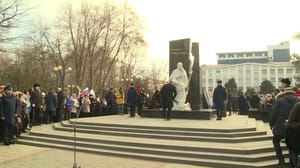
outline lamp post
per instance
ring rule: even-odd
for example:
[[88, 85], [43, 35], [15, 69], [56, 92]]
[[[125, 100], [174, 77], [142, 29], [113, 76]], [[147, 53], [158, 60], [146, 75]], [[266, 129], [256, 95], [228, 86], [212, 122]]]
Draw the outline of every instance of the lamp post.
[[[54, 67], [53, 70], [55, 71], [57, 79], [56, 83], [57, 87], [58, 85], [62, 88], [62, 92], [64, 92], [64, 86], [66, 74], [67, 74], [71, 73], [72, 69], [71, 67], [66, 68], [65, 66], [58, 65]], [[58, 79], [60, 79], [60, 82], [58, 82]], [[59, 83], [61, 84], [58, 84]]]

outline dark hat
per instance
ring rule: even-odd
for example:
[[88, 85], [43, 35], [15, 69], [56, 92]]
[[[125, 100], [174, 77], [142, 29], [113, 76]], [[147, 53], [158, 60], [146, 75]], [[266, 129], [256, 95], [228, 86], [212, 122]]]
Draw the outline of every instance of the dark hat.
[[289, 79], [287, 78], [283, 78], [281, 81], [281, 82], [286, 84], [286, 85], [290, 86], [291, 83]]
[[34, 84], [34, 87], [40, 87], [40, 84]]
[[4, 90], [12, 89], [13, 87], [10, 85], [6, 85], [4, 88]]
[[222, 83], [222, 80], [217, 80], [217, 83]]

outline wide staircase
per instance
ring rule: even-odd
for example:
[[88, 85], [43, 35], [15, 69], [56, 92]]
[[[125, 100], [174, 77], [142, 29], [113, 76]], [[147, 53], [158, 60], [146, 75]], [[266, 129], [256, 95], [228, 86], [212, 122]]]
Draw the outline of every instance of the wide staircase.
[[[159, 119], [131, 118], [127, 116], [107, 116], [103, 117], [86, 118], [77, 120], [76, 135], [76, 150], [82, 152], [142, 159], [183, 164], [222, 168], [229, 168], [276, 167], [277, 163], [272, 145], [271, 134], [266, 123], [257, 120], [243, 116], [233, 116], [225, 118], [223, 121], [179, 120], [166, 121]], [[58, 123], [34, 127], [30, 133], [22, 135], [18, 141], [20, 144], [69, 150], [74, 150], [74, 120]], [[284, 152], [287, 156], [286, 146]]]

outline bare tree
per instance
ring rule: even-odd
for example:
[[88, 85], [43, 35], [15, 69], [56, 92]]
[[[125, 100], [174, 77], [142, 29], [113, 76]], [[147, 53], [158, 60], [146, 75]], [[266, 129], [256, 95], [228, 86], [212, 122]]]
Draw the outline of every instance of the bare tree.
[[121, 55], [121, 51], [124, 46], [137, 49], [135, 45], [129, 46], [125, 44], [144, 43], [143, 37], [141, 34], [141, 27], [136, 14], [129, 8], [122, 10], [115, 5], [107, 2], [101, 6], [93, 6], [83, 3], [79, 11], [74, 11], [70, 5], [67, 9], [62, 20], [62, 24], [71, 41], [69, 48], [74, 61], [76, 74], [76, 83], [82, 86], [86, 85], [91, 88], [95, 88], [95, 90], [99, 91], [107, 85], [109, 77], [112, 75], [112, 70], [116, 67], [116, 63], [119, 59]]
[[16, 27], [18, 17], [24, 14], [24, 10], [23, 10], [20, 8], [22, 0], [0, 0], [0, 43], [7, 42], [7, 41], [12, 39], [12, 38], [8, 36], [9, 31], [12, 28]]

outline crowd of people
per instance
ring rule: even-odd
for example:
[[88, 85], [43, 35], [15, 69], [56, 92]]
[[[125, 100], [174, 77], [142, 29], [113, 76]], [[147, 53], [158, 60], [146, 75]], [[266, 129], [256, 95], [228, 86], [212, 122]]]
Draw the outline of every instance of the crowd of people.
[[288, 78], [281, 79], [281, 90], [277, 89], [276, 88], [272, 94], [261, 95], [255, 94], [251, 96], [245, 96], [242, 92], [237, 99], [233, 99], [226, 89], [222, 85], [222, 81], [217, 81], [218, 85], [214, 90], [213, 97], [214, 108], [216, 108], [217, 114], [217, 120], [222, 120], [222, 118], [228, 110], [230, 115], [232, 110], [237, 110], [241, 114], [247, 114], [247, 110], [250, 108], [262, 108], [269, 109], [270, 113], [270, 119], [269, 124], [273, 134], [273, 144], [277, 159], [278, 159], [278, 165], [283, 168], [288, 165], [285, 161], [282, 151], [281, 143], [284, 138], [289, 150], [289, 166], [292, 168], [298, 168], [300, 167], [298, 159], [300, 152], [300, 98], [299, 89], [296, 89], [290, 86], [291, 82]]
[[[126, 92], [121, 88], [118, 89], [110, 88], [108, 92], [99, 98], [89, 92], [83, 92], [78, 95], [74, 93], [66, 96], [63, 93], [61, 88], [50, 88], [47, 93], [41, 92], [40, 85], [36, 84], [30, 89], [23, 92], [13, 91], [13, 87], [8, 85], [0, 89], [0, 108], [1, 126], [0, 133], [2, 134], [4, 145], [15, 144], [15, 136], [22, 131], [30, 130], [33, 125], [38, 125], [44, 123], [58, 122], [79, 116], [87, 116], [90, 114], [99, 114], [106, 111], [112, 114], [121, 114], [128, 113], [130, 117], [135, 117], [136, 113], [140, 115], [145, 105], [149, 108], [163, 108], [163, 118], [169, 121], [172, 108], [176, 99], [177, 94], [176, 87], [170, 82], [161, 87], [161, 91], [157, 90], [150, 96], [141, 88], [137, 87], [132, 83]], [[290, 162], [291, 168], [296, 168], [298, 163], [298, 158], [300, 147], [299, 145], [300, 139], [299, 133], [300, 129], [300, 103], [298, 103], [300, 95], [299, 90], [290, 87], [290, 80], [286, 78], [281, 80], [282, 85], [280, 89], [275, 89], [273, 93], [267, 94], [254, 94], [250, 96], [241, 93], [236, 97], [232, 96], [222, 85], [222, 81], [217, 81], [217, 86], [214, 90], [213, 97], [213, 108], [216, 108], [217, 116], [217, 120], [221, 120], [228, 112], [230, 116], [232, 113], [247, 114], [248, 108], [263, 108], [270, 109], [270, 127], [273, 133], [273, 143], [278, 162], [283, 168], [286, 165], [280, 144], [284, 138], [289, 150]]]
[[[16, 135], [17, 136], [24, 132], [29, 131], [33, 125], [47, 124], [77, 117], [85, 117], [99, 115], [119, 114], [130, 113], [130, 117], [135, 117], [137, 108], [137, 114], [140, 115], [144, 105], [150, 103], [149, 95], [145, 93], [144, 89], [137, 87], [136, 88], [132, 82], [126, 94], [121, 87], [118, 89], [111, 88], [101, 97], [96, 97], [95, 94], [88, 90], [83, 90], [80, 94], [73, 93], [65, 96], [61, 88], [50, 88], [46, 93], [42, 92], [39, 84], [34, 84], [33, 87], [25, 91], [14, 91], [13, 86], [9, 85], [0, 87], [0, 134], [2, 134], [2, 138], [5, 145], [15, 144]], [[155, 106], [160, 103], [154, 103]]]

